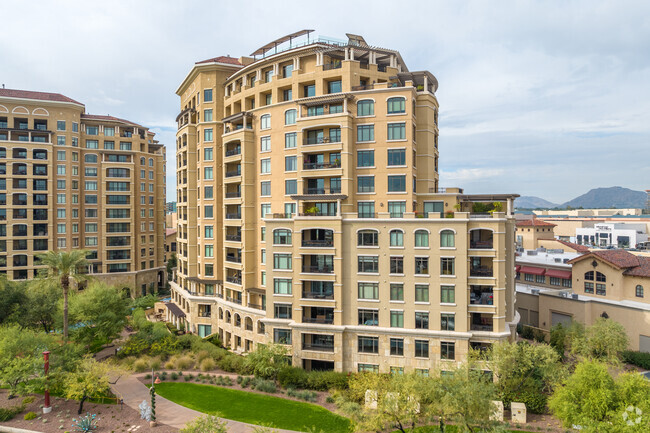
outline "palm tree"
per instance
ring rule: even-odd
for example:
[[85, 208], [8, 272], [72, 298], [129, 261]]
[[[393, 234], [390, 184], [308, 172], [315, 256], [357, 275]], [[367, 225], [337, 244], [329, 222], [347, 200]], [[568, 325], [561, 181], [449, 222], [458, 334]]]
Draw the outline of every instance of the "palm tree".
[[64, 340], [67, 341], [68, 337], [68, 293], [71, 279], [78, 283], [86, 280], [88, 278], [84, 274], [87, 268], [88, 263], [86, 259], [87, 251], [83, 250], [74, 250], [70, 252], [63, 252], [49, 251], [38, 256], [42, 265], [47, 265], [47, 278], [57, 280], [60, 284], [63, 291], [64, 304], [63, 317], [63, 324]]

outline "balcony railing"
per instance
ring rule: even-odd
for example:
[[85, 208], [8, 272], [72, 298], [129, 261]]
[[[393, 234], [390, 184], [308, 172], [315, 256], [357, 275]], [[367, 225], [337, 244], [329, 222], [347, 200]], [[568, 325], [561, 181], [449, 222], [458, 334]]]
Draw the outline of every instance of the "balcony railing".
[[304, 194], [320, 195], [325, 194], [340, 194], [341, 192], [340, 188], [309, 188], [309, 187], [304, 189]]
[[307, 299], [334, 299], [334, 295], [333, 291], [331, 292], [319, 292], [307, 291], [303, 291], [302, 294], [302, 298]]
[[305, 212], [297, 214], [302, 217], [324, 216], [337, 216], [336, 213], [332, 212]]
[[470, 292], [470, 304], [475, 305], [493, 305], [494, 300], [493, 291], [486, 291], [484, 292]]
[[241, 285], [242, 282], [241, 277], [231, 276], [227, 276], [226, 279], [227, 282], [239, 285]]
[[476, 324], [472, 323], [470, 326], [470, 330], [475, 331], [486, 331], [490, 332], [494, 330], [493, 324]]
[[490, 213], [470, 213], [470, 219], [477, 219], [492, 218], [492, 214]]
[[326, 324], [333, 324], [334, 320], [333, 318], [326, 318], [320, 317], [316, 318], [308, 317], [303, 317], [303, 323], [307, 323]]
[[241, 198], [241, 192], [237, 191], [238, 192], [226, 192], [225, 197], [226, 198]]
[[203, 312], [199, 312], [199, 317], [210, 318], [211, 316], [211, 312], [207, 311]]
[[303, 140], [303, 144], [306, 145], [324, 144], [327, 143], [341, 143], [341, 139], [339, 138], [329, 137], [311, 138], [307, 137]]
[[493, 247], [493, 241], [489, 240], [485, 241], [470, 241], [470, 248], [473, 249], [492, 249]]
[[288, 213], [274, 213], [273, 216], [274, 219], [290, 219], [296, 214]]
[[227, 255], [225, 260], [229, 262], [237, 263], [241, 263], [242, 262], [241, 257], [231, 256], [232, 255]]
[[238, 148], [227, 150], [225, 154], [226, 157], [238, 155], [242, 154], [241, 153], [241, 149], [239, 146]]
[[482, 267], [480, 268], [470, 268], [470, 277], [492, 277], [493, 275], [493, 268]]
[[227, 301], [235, 303], [241, 305], [242, 303], [241, 299], [235, 298], [234, 298], [227, 296], [226, 299]]
[[[250, 302], [247, 304], [249, 308], [252, 308], [260, 310], [264, 310], [263, 306], [261, 304], [251, 303]], [[251, 330], [253, 329], [249, 329], [247, 330]]]
[[339, 62], [335, 62], [327, 63], [323, 64], [323, 69], [324, 71], [329, 70], [342, 68], [342, 62], [338, 61]]
[[302, 272], [307, 273], [333, 273], [334, 271], [333, 266], [329, 266], [325, 265], [326, 266], [303, 266], [302, 271]]
[[226, 241], [240, 242], [241, 240], [241, 235], [226, 235], [225, 237]]
[[333, 352], [334, 350], [334, 346], [332, 345], [319, 344], [303, 343], [302, 348], [304, 350], [320, 351], [327, 352]]
[[228, 171], [225, 173], [225, 177], [227, 178], [230, 177], [234, 177], [242, 175], [240, 170], [234, 170], [232, 171]]
[[226, 215], [226, 219], [241, 219], [241, 214], [239, 213], [227, 213]]
[[363, 212], [359, 212], [358, 214], [358, 218], [377, 218], [377, 214], [375, 213]]
[[334, 163], [304, 163], [303, 168], [305, 170], [312, 170], [325, 169], [338, 168], [342, 167], [340, 162], [336, 162]]
[[302, 242], [302, 246], [305, 247], [333, 247], [333, 240], [303, 240]]

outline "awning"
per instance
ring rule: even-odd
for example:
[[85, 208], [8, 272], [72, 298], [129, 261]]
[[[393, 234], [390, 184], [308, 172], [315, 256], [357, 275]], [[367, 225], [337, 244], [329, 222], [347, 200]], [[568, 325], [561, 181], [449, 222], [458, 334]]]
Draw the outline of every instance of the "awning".
[[517, 265], [515, 269], [517, 271], [515, 272], [520, 272], [521, 266]]
[[548, 269], [545, 275], [550, 276], [548, 277], [553, 277], [565, 279], [569, 279], [569, 281], [572, 277], [572, 273], [573, 272], [564, 270]]
[[187, 317], [186, 316], [186, 315], [176, 304], [172, 303], [166, 303], [165, 305], [169, 310], [171, 314], [179, 318]]
[[542, 268], [538, 268], [526, 266], [521, 266], [520, 271], [522, 273], [530, 274], [535, 275], [544, 275], [546, 270]]

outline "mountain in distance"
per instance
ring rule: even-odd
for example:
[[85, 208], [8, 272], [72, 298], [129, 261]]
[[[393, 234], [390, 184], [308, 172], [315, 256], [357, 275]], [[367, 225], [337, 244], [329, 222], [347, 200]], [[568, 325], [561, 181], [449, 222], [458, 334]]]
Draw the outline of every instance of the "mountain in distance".
[[515, 199], [514, 206], [519, 209], [536, 209], [540, 208], [544, 209], [548, 208], [551, 209], [557, 207], [558, 205], [541, 198], [533, 196], [522, 196]]
[[642, 191], [637, 191], [617, 186], [606, 188], [596, 188], [561, 205], [562, 208], [570, 207], [575, 208], [581, 207], [586, 208], [645, 208], [647, 194]]
[[538, 197], [530, 196], [526, 196], [520, 197], [515, 200], [515, 207], [519, 209], [554, 209], [552, 208], [565, 209], [568, 207], [574, 208], [595, 209], [622, 208], [645, 208], [647, 194], [642, 191], [637, 191], [626, 188], [617, 186], [605, 188], [595, 188], [582, 195], [564, 203], [559, 205]]

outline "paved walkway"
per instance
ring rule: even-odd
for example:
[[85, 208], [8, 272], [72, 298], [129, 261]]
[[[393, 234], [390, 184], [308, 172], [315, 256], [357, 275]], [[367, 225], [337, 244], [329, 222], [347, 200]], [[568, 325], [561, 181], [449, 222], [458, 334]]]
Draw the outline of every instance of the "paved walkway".
[[[184, 407], [157, 395], [156, 398], [156, 414], [157, 422], [173, 427], [181, 429], [189, 422], [198, 417], [204, 415], [203, 413]], [[138, 406], [144, 400], [150, 403], [150, 395], [149, 390], [144, 384], [139, 381], [138, 377], [146, 375], [144, 374], [121, 377], [116, 384], [110, 386], [115, 394], [123, 398], [125, 404], [139, 412]], [[249, 433], [259, 426], [236, 421], [223, 419], [228, 425], [228, 432], [235, 433]], [[284, 433], [296, 433], [288, 430], [273, 429], [273, 432]]]

